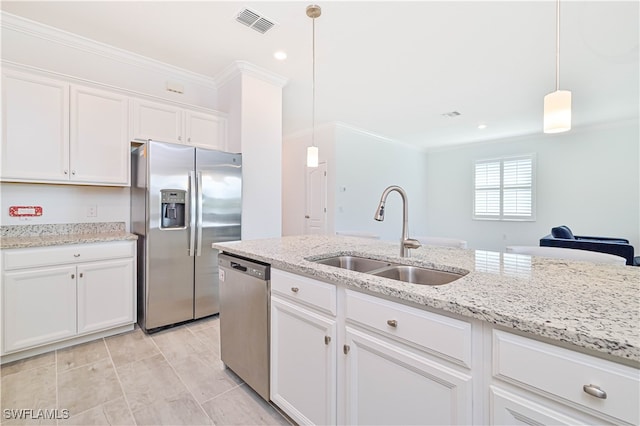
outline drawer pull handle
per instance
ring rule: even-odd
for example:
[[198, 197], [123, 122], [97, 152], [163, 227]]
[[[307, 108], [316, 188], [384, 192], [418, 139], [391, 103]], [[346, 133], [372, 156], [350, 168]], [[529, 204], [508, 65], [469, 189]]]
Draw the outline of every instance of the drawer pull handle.
[[597, 398], [603, 399], [607, 399], [607, 395], [605, 391], [600, 388], [601, 387], [594, 385], [590, 384], [588, 385], [584, 385], [583, 388], [584, 392], [588, 394]]
[[80, 257], [80, 254], [74, 254], [73, 256], [77, 258], [78, 257]]
[[397, 327], [398, 323], [397, 320], [387, 320], [387, 324], [391, 327]]
[[299, 288], [297, 287], [292, 287], [291, 290], [293, 293], [297, 293], [299, 290]]

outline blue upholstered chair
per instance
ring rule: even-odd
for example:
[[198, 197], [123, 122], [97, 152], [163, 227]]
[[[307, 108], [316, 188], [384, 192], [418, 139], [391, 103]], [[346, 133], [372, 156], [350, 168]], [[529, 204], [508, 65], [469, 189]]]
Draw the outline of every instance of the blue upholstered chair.
[[633, 265], [640, 266], [640, 257], [634, 257], [634, 248], [627, 239], [592, 236], [581, 236], [573, 235], [572, 231], [566, 226], [553, 227], [550, 234], [540, 239], [540, 247], [555, 247], [575, 249], [606, 253], [624, 257], [627, 265]]

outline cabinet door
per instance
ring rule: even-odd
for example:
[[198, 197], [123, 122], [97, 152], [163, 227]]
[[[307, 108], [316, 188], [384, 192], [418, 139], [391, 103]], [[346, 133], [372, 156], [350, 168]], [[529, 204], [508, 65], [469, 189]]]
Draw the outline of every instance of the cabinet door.
[[130, 151], [128, 137], [128, 98], [118, 94], [80, 86], [71, 86], [71, 119], [70, 152], [71, 181], [123, 185], [128, 185]]
[[141, 100], [133, 100], [133, 138], [143, 140], [154, 140], [173, 143], [183, 143], [182, 138], [182, 110], [173, 106]]
[[350, 348], [345, 356], [346, 364], [346, 423], [352, 425], [360, 424], [367, 425], [447, 425], [470, 424], [472, 420], [472, 397], [471, 376], [462, 373], [423, 357], [414, 351], [407, 350], [397, 343], [392, 344], [373, 335], [347, 326], [346, 331], [346, 345]]
[[78, 333], [81, 334], [135, 322], [134, 297], [134, 259], [120, 259], [111, 261], [87, 263], [78, 266]]
[[336, 424], [336, 405], [337, 401], [336, 390], [336, 320], [330, 318], [273, 296], [271, 302], [271, 400], [276, 404], [298, 424], [316, 424], [321, 425]]
[[[491, 385], [490, 392], [491, 403], [490, 407], [491, 425], [502, 425], [506, 426], [519, 425], [571, 425], [584, 424], [584, 422], [557, 412], [546, 407], [541, 406], [526, 398], [521, 397]], [[604, 424], [603, 420], [593, 419], [594, 424]]]
[[31, 347], [62, 339], [76, 334], [76, 266], [64, 266], [8, 272], [3, 275], [2, 293], [3, 337], [3, 353]]
[[187, 141], [188, 144], [212, 149], [222, 150], [226, 150], [226, 120], [215, 115], [186, 110], [185, 113], [185, 122]]
[[59, 81], [11, 71], [4, 71], [2, 75], [2, 129], [1, 172], [3, 180], [29, 180], [33, 181], [68, 180], [69, 166], [69, 150], [68, 146], [69, 130], [69, 85]]

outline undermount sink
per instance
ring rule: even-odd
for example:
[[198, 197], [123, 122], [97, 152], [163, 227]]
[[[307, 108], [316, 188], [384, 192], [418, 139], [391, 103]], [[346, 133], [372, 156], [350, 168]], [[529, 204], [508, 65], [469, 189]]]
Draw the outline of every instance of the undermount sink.
[[467, 273], [456, 273], [408, 265], [395, 264], [387, 261], [371, 259], [357, 256], [341, 255], [315, 260], [314, 262], [335, 267], [346, 269], [358, 272], [362, 272], [377, 276], [414, 284], [423, 285], [441, 285], [449, 283], [463, 277]]
[[371, 272], [374, 275], [410, 283], [424, 285], [441, 285], [449, 283], [461, 278], [467, 274], [462, 274], [443, 271], [406, 265], [394, 265], [383, 269]]
[[314, 261], [317, 263], [360, 272], [367, 272], [390, 266], [390, 262], [383, 261], [354, 256], [342, 255], [344, 256], [336, 256]]

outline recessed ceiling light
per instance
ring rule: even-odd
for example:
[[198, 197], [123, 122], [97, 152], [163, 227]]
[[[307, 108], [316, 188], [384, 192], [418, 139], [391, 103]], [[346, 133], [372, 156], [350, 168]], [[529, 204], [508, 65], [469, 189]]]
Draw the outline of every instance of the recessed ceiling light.
[[479, 124], [477, 128], [479, 129], [483, 129], [487, 128], [487, 125], [483, 123], [484, 124]]
[[286, 52], [282, 51], [278, 51], [274, 53], [274, 58], [278, 60], [284, 60], [288, 57], [287, 56]]

